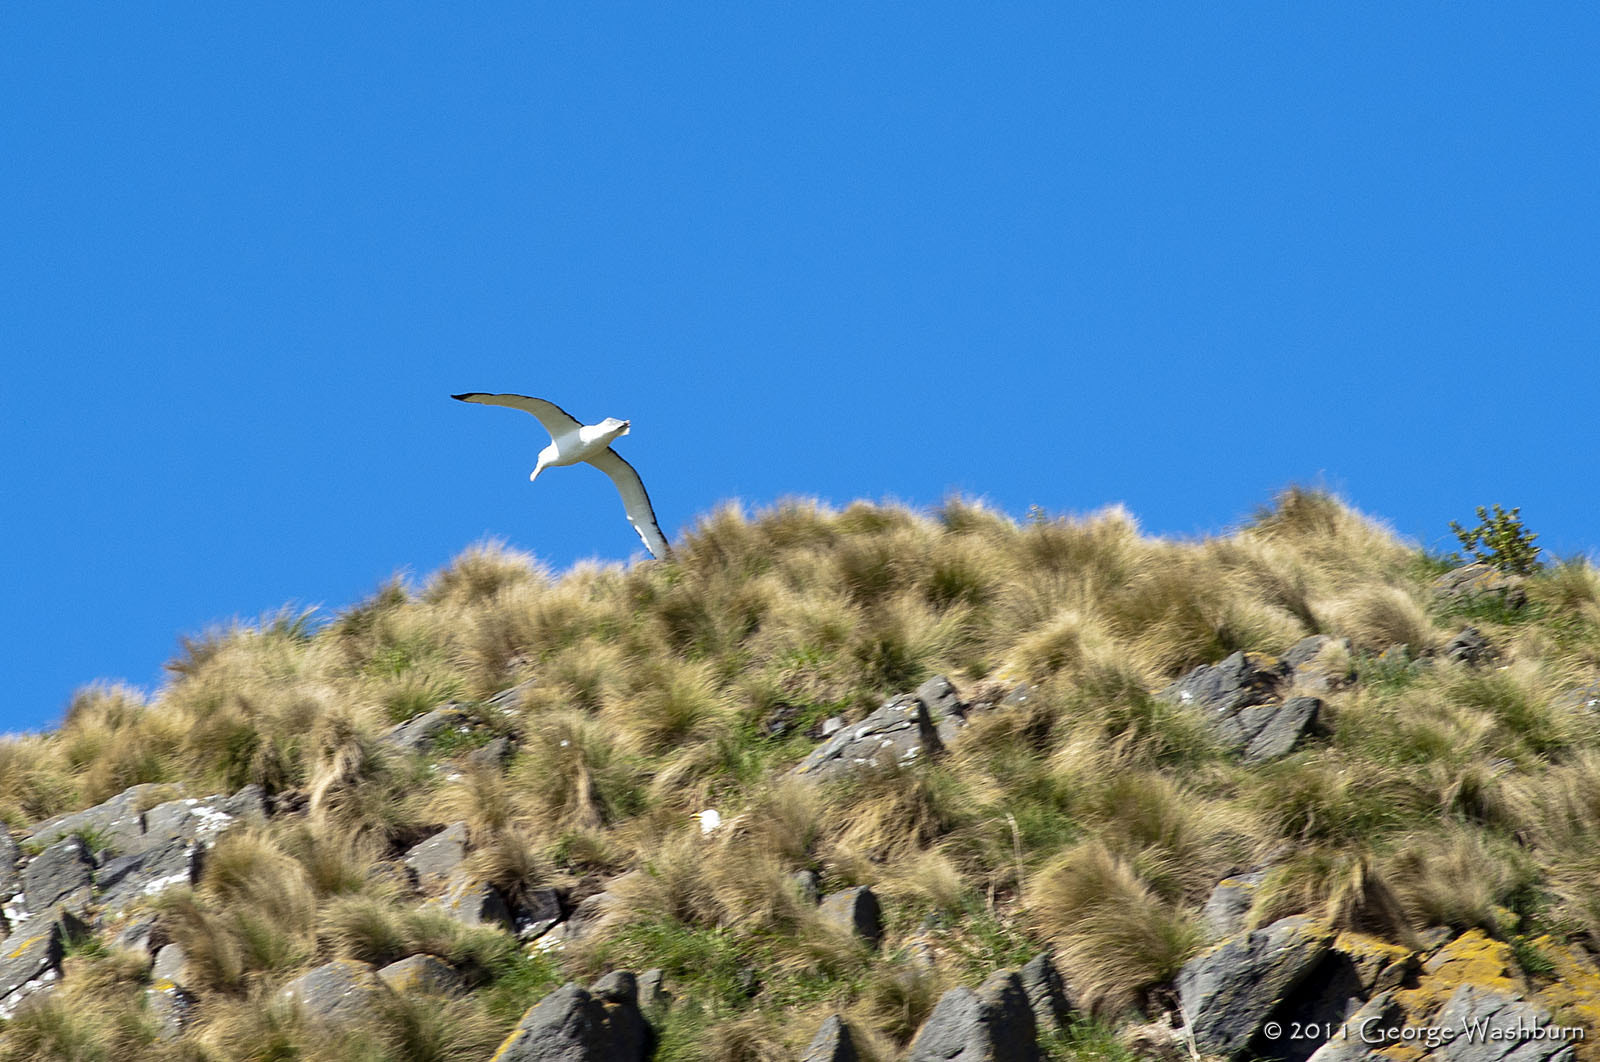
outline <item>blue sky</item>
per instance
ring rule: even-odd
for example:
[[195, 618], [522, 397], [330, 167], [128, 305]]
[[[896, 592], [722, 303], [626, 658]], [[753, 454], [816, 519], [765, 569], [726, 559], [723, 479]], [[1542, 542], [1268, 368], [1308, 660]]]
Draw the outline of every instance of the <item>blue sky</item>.
[[11, 4], [0, 11], [0, 451], [3, 455], [0, 731], [50, 725], [78, 686], [103, 677], [154, 686], [181, 633], [295, 604], [338, 610], [402, 569], [422, 578], [476, 539], [499, 535], [559, 568], [590, 555], [623, 561], [642, 552], [605, 477], [584, 467], [525, 481], [544, 436], [531, 417], [449, 401], [453, 391], [520, 391], [553, 399], [584, 419], [632, 418], [620, 450], [642, 472], [670, 538], [724, 500], [895, 498], [928, 507], [959, 491], [1012, 511], [1080, 512], [1123, 501], [1150, 531], [1190, 535], [1233, 526], [1289, 482], [1325, 483], [1410, 537], [1442, 549], [1478, 504], [1518, 505], [1544, 545], [1567, 554], [1594, 548], [1600, 267], [1600, 17], [1589, 4], [1527, 10], [1504, 4], [711, 5]]

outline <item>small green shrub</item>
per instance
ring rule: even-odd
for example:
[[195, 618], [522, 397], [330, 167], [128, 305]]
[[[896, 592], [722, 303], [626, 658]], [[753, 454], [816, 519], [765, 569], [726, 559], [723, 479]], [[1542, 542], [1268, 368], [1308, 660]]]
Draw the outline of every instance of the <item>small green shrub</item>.
[[1485, 507], [1479, 506], [1476, 511], [1481, 524], [1469, 530], [1452, 520], [1449, 526], [1471, 558], [1506, 572], [1524, 575], [1530, 574], [1543, 566], [1537, 557], [1541, 550], [1532, 544], [1538, 536], [1525, 528], [1520, 519], [1520, 507], [1506, 511], [1498, 504], [1494, 504], [1492, 516]]

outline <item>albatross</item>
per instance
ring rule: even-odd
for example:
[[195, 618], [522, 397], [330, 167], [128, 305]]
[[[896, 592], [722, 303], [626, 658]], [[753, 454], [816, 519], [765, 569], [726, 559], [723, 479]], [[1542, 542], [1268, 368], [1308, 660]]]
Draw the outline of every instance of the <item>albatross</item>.
[[630, 421], [608, 418], [595, 425], [584, 425], [569, 413], [547, 400], [516, 394], [465, 393], [450, 396], [460, 401], [518, 409], [534, 415], [551, 435], [552, 442], [539, 453], [536, 465], [529, 478], [531, 483], [546, 468], [587, 462], [607, 473], [621, 495], [629, 521], [653, 557], [662, 558], [670, 554], [670, 548], [659, 526], [647, 493], [637, 472], [609, 445], [616, 439], [629, 433]]

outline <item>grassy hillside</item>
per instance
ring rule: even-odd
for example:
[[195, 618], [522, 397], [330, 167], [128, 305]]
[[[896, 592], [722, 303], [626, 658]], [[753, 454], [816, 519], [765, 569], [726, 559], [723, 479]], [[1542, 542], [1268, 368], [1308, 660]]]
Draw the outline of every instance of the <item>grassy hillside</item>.
[[[1018, 523], [977, 506], [953, 502], [933, 515], [862, 503], [838, 512], [800, 501], [749, 517], [731, 508], [701, 521], [666, 562], [551, 572], [499, 545], [476, 546], [417, 588], [396, 581], [324, 626], [287, 614], [191, 640], [153, 700], [119, 687], [83, 691], [59, 731], [0, 743], [0, 816], [13, 830], [151, 782], [194, 797], [260, 783], [284, 812], [222, 836], [197, 884], [150, 899], [164, 933], [184, 947], [196, 996], [195, 1021], [179, 1040], [157, 1041], [145, 1002], [149, 957], [113, 947], [110, 924], [71, 942], [60, 988], [0, 1029], [0, 1059], [486, 1059], [524, 1009], [555, 984], [612, 969], [662, 967], [675, 997], [657, 1058], [793, 1059], [829, 1012], [844, 1012], [879, 1058], [893, 1058], [946, 988], [1024, 961], [1048, 943], [1088, 1017], [1048, 1046], [1057, 1058], [1125, 1055], [1116, 1030], [1170, 1006], [1170, 979], [1202, 943], [1197, 914], [1218, 879], [1255, 866], [1271, 867], [1250, 916], [1256, 925], [1299, 911], [1404, 944], [1435, 927], [1478, 928], [1510, 945], [1529, 976], [1550, 975], [1549, 941], [1600, 950], [1600, 725], [1578, 690], [1600, 679], [1600, 573], [1584, 562], [1549, 566], [1527, 580], [1528, 605], [1439, 605], [1431, 584], [1447, 566], [1328, 496], [1292, 490], [1234, 534], [1187, 542], [1144, 537], [1126, 512]], [[1314, 632], [1347, 638], [1355, 681], [1325, 693], [1324, 732], [1285, 758], [1252, 767], [1217, 745], [1194, 713], [1154, 696], [1180, 674], [1241, 649], [1276, 655]], [[468, 823], [473, 871], [511, 895], [556, 883], [580, 897], [635, 869], [615, 890], [627, 913], [560, 951], [522, 947], [505, 931], [461, 926], [418, 901], [392, 864], [408, 847], [457, 819]], [[808, 732], [832, 715], [854, 720], [934, 674], [946, 674], [968, 699], [994, 701], [1024, 681], [1034, 690], [1022, 706], [985, 713], [945, 756], [823, 787], [784, 777], [817, 742]], [[462, 1000], [402, 998], [378, 1021], [329, 1039], [274, 996], [287, 980], [335, 956], [382, 962], [423, 951], [446, 958], [478, 986]], [[825, 925], [790, 880], [810, 868], [826, 889], [869, 883], [885, 902], [885, 942], [875, 951]], [[416, 755], [382, 742], [388, 728], [452, 700], [475, 722]], [[1469, 622], [1489, 637], [1497, 662], [1475, 667], [1429, 656]], [[517, 749], [503, 769], [466, 759], [499, 735]], [[706, 835], [694, 815], [716, 808], [724, 826]]]

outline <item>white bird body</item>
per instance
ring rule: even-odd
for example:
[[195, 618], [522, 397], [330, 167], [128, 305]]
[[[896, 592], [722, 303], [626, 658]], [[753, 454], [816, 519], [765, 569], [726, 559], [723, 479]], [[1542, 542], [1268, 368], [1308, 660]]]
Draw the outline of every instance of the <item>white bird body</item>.
[[670, 555], [670, 547], [660, 529], [646, 491], [638, 474], [609, 444], [630, 431], [630, 422], [611, 417], [595, 425], [584, 425], [558, 406], [545, 400], [517, 394], [466, 393], [451, 396], [457, 400], [518, 409], [535, 415], [550, 433], [552, 440], [539, 454], [529, 481], [535, 480], [545, 468], [587, 463], [595, 465], [609, 476], [621, 495], [629, 521], [653, 556], [660, 558]]

